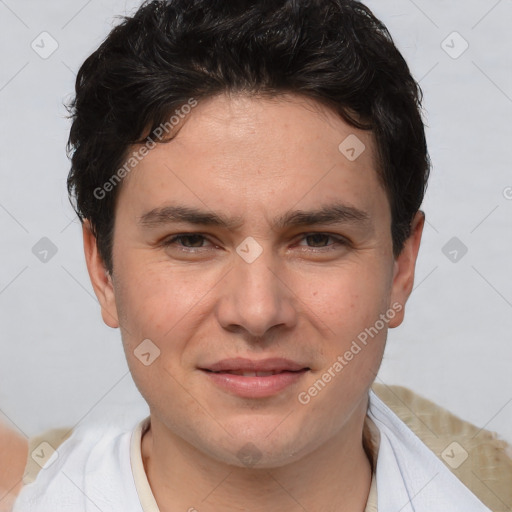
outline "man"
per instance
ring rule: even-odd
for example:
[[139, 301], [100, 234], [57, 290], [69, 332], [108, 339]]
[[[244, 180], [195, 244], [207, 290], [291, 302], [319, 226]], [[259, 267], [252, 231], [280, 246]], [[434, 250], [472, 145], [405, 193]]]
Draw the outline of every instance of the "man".
[[[72, 165], [67, 186], [81, 221], [87, 266], [105, 324], [120, 331], [132, 377], [150, 408], [150, 416], [132, 430], [79, 428], [58, 446], [57, 457], [21, 492], [14, 511], [234, 511], [485, 511], [491, 510], [448, 467], [371, 389], [383, 356], [388, 329], [401, 325], [412, 286], [424, 221], [421, 205], [430, 167], [420, 112], [422, 94], [387, 31], [366, 7], [352, 0], [289, 0], [224, 2], [174, 0], [149, 2], [115, 29], [78, 72], [69, 143]], [[459, 458], [456, 444], [450, 453]]]

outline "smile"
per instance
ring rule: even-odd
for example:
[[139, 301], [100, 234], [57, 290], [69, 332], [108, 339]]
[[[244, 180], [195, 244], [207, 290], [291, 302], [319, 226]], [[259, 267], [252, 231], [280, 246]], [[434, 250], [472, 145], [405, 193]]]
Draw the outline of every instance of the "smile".
[[218, 388], [230, 394], [245, 398], [261, 398], [273, 396], [297, 384], [311, 368], [289, 360], [276, 358], [260, 361], [238, 358], [221, 361], [200, 369], [212, 384]]

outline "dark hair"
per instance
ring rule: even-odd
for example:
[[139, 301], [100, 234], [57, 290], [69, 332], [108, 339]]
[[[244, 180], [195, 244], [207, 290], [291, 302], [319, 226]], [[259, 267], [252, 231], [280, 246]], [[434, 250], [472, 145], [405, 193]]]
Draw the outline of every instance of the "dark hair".
[[353, 127], [373, 131], [377, 145], [378, 173], [391, 205], [393, 251], [398, 255], [410, 233], [411, 222], [423, 199], [430, 170], [430, 165], [421, 113], [422, 92], [386, 28], [367, 7], [354, 0], [170, 0], [145, 2], [132, 17], [126, 17], [111, 32], [99, 48], [86, 59], [77, 75], [75, 97], [68, 107], [73, 120], [67, 147], [72, 165], [67, 182], [70, 201], [81, 221], [88, 217], [107, 271], [112, 272], [112, 244], [115, 205], [120, 187], [114, 187], [100, 199], [97, 192], [125, 162], [133, 145], [144, 141], [177, 110], [193, 98], [197, 101], [226, 92], [244, 93], [271, 97], [289, 93], [303, 95], [329, 107]]

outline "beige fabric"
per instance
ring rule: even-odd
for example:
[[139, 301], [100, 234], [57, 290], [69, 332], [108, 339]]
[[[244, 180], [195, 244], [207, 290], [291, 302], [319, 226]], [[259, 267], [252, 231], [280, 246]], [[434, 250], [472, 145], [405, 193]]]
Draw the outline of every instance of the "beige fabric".
[[369, 494], [366, 506], [364, 512], [378, 512], [377, 505], [378, 505], [377, 496], [377, 486], [376, 482], [375, 473], [372, 478], [372, 480]]
[[37, 475], [42, 468], [36, 461], [37, 461], [36, 453], [40, 452], [42, 443], [48, 443], [53, 450], [57, 450], [58, 446], [66, 440], [72, 434], [73, 430], [68, 428], [60, 428], [58, 429], [51, 429], [46, 431], [40, 435], [30, 438], [28, 442], [28, 456], [23, 477], [23, 484], [26, 485], [32, 482], [36, 479]]
[[141, 443], [142, 437], [149, 427], [150, 424], [149, 417], [139, 423], [131, 440], [130, 453], [130, 458], [136, 489], [144, 512], [160, 512], [153, 494], [143, 466], [141, 447]]
[[[388, 386], [374, 383], [372, 389], [401, 419], [445, 464], [484, 504], [494, 512], [510, 512], [512, 508], [512, 447], [503, 440], [499, 439], [496, 433], [481, 429], [459, 418], [445, 409], [401, 386]], [[467, 451], [468, 457], [458, 468], [452, 467], [463, 450]]]
[[[496, 433], [478, 428], [404, 387], [375, 384], [371, 388], [408, 426], [483, 503], [494, 512], [510, 512], [512, 508], [512, 447], [498, 437]], [[145, 418], [138, 426], [131, 442], [130, 455], [136, 486], [144, 512], [159, 512], [158, 508], [144, 470], [141, 452], [141, 440], [143, 433], [149, 426], [149, 418]], [[31, 453], [45, 440], [55, 449], [73, 432], [67, 429], [54, 429], [29, 440], [29, 454], [23, 480], [25, 484], [32, 482], [41, 468], [32, 458]], [[365, 512], [377, 512], [377, 495], [376, 480], [374, 476]], [[451, 462], [454, 446], [457, 451], [466, 450], [468, 458], [456, 469], [445, 461]], [[379, 432], [371, 420], [367, 422], [375, 450], [379, 445]], [[451, 443], [459, 443], [450, 448]]]

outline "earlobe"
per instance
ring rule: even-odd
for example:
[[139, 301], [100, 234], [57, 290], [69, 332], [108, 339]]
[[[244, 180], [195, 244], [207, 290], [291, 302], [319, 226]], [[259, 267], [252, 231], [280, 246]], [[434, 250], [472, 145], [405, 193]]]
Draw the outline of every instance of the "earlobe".
[[119, 322], [115, 300], [114, 289], [112, 278], [107, 271], [97, 248], [96, 238], [92, 232], [89, 220], [85, 219], [82, 225], [85, 258], [90, 279], [96, 296], [100, 304], [102, 317], [106, 325], [113, 328], [119, 327]]
[[391, 328], [399, 326], [403, 321], [405, 310], [405, 305], [413, 289], [416, 263], [420, 245], [425, 219], [425, 215], [422, 211], [418, 211], [414, 217], [411, 226], [410, 236], [406, 241], [402, 250], [395, 260], [394, 265], [394, 274], [390, 304], [400, 304], [401, 308], [399, 312], [389, 324]]

